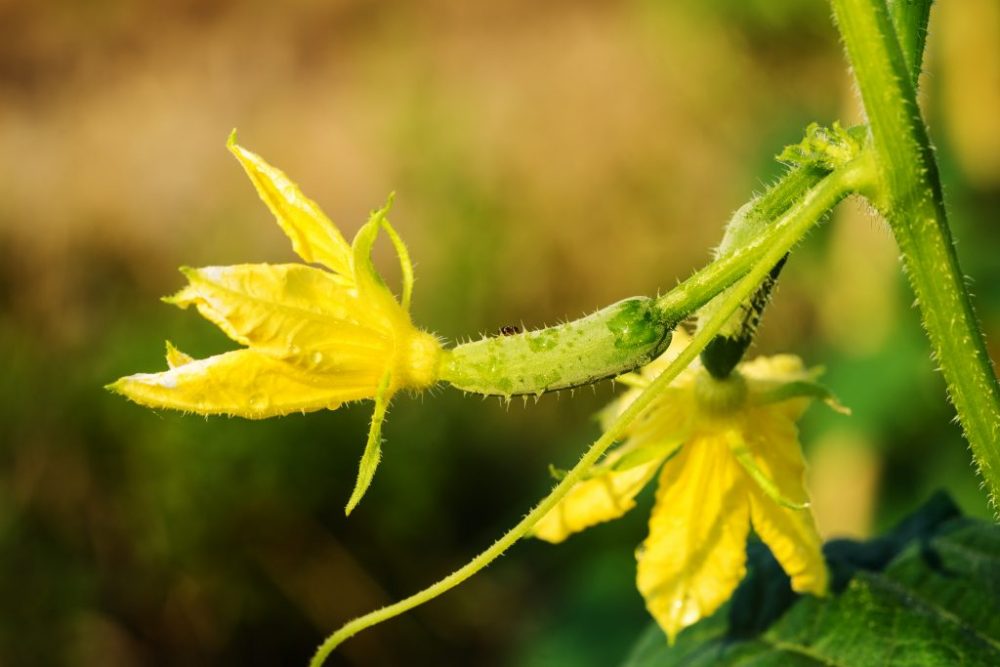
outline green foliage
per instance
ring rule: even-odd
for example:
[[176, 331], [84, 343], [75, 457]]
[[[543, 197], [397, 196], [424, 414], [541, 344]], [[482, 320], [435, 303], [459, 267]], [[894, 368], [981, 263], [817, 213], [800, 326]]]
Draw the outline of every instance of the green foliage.
[[949, 497], [939, 494], [886, 535], [866, 542], [835, 540], [823, 548], [832, 574], [832, 592], [826, 599], [794, 595], [785, 574], [763, 545], [752, 545], [748, 551], [750, 572], [726, 608], [681, 634], [675, 646], [668, 646], [661, 630], [653, 623], [636, 645], [625, 667], [668, 667], [674, 665], [868, 665], [1000, 665], [1000, 525], [962, 517]]

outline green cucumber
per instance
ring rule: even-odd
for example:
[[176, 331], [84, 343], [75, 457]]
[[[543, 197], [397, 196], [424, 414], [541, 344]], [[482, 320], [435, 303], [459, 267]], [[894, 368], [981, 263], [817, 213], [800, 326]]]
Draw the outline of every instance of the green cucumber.
[[652, 361], [668, 347], [676, 322], [669, 321], [651, 298], [635, 297], [620, 301], [583, 318], [556, 326], [522, 333], [506, 328], [509, 333], [460, 345], [444, 351], [439, 378], [467, 392], [508, 397], [516, 395], [539, 395], [546, 392], [575, 387], [624, 374]]

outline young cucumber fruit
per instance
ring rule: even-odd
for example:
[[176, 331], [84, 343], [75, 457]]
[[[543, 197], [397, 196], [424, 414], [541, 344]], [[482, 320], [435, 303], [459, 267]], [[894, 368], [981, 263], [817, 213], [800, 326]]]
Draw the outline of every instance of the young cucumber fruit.
[[652, 298], [636, 297], [620, 301], [583, 318], [560, 325], [529, 332], [502, 335], [460, 345], [445, 351], [441, 362], [440, 379], [468, 392], [509, 397], [514, 395], [535, 394], [579, 386], [626, 373], [653, 360], [669, 346], [675, 322], [669, 322]]

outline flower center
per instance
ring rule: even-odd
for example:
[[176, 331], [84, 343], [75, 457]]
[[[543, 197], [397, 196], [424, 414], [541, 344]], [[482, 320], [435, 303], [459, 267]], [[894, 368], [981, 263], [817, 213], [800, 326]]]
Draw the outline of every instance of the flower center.
[[702, 368], [698, 372], [694, 385], [694, 394], [697, 406], [702, 412], [713, 415], [731, 414], [743, 408], [746, 402], [747, 394], [747, 384], [745, 379], [736, 369], [726, 378], [719, 379], [714, 377]]
[[400, 375], [399, 385], [413, 389], [423, 389], [433, 384], [438, 380], [441, 351], [441, 345], [435, 336], [422, 331], [414, 331], [405, 345], [397, 368]]

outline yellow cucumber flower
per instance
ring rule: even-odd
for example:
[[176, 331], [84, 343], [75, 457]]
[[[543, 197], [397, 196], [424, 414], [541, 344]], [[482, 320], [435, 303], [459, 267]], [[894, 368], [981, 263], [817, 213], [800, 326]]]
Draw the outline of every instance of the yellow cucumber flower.
[[[291, 241], [294, 251], [305, 261], [323, 268], [300, 264], [248, 264], [181, 269], [189, 283], [176, 294], [163, 300], [185, 309], [191, 305], [244, 348], [195, 361], [167, 343], [167, 371], [156, 373], [140, 373], [120, 379], [108, 387], [142, 405], [157, 408], [171, 408], [204, 415], [225, 414], [254, 419], [337, 407], [346, 402], [361, 399], [375, 399], [375, 410], [357, 484], [346, 509], [349, 514], [368, 487], [380, 457], [381, 427], [389, 401], [399, 389], [421, 390], [437, 382], [441, 345], [435, 337], [414, 327], [408, 313], [414, 275], [407, 250], [386, 218], [390, 203], [370, 216], [349, 245], [334, 224], [286, 175], [253, 153], [236, 144], [235, 130], [226, 144], [243, 167], [257, 191]], [[380, 230], [386, 231], [401, 261], [403, 284], [401, 302], [396, 300], [370, 261], [372, 247]]]
[[[714, 613], [730, 596], [746, 573], [746, 543], [751, 526], [769, 547], [790, 578], [793, 590], [822, 596], [827, 590], [827, 572], [803, 480], [805, 467], [795, 424], [813, 397], [829, 398], [796, 356], [760, 358], [742, 364], [725, 380], [714, 379], [698, 362], [687, 368], [629, 429], [625, 441], [602, 460], [585, 480], [580, 482], [535, 526], [533, 535], [554, 544], [587, 527], [622, 516], [635, 505], [635, 497], [659, 471], [659, 483], [646, 541], [637, 550], [637, 584], [648, 609], [672, 642], [681, 630]], [[686, 345], [686, 336], [678, 331], [671, 346], [662, 356], [638, 372], [619, 379], [633, 387], [608, 407], [602, 418], [613, 421]]]

